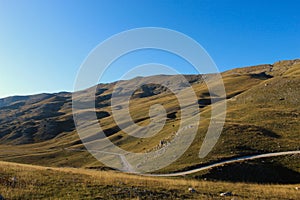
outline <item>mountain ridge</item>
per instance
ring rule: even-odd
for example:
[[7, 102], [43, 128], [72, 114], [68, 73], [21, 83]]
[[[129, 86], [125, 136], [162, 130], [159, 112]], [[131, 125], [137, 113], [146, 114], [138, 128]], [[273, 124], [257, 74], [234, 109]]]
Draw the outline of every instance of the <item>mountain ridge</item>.
[[[196, 93], [200, 112], [202, 117], [197, 135], [193, 143], [187, 152], [180, 159], [170, 166], [161, 171], [168, 172], [192, 168], [196, 166], [217, 161], [221, 159], [229, 158], [251, 154], [293, 150], [299, 149], [299, 122], [300, 110], [299, 106], [300, 94], [300, 59], [277, 62], [271, 65], [260, 65], [234, 69], [221, 73], [226, 90], [227, 116], [223, 132], [217, 144], [209, 156], [203, 160], [194, 157], [199, 151], [199, 145], [203, 139], [210, 120], [212, 98], [219, 98], [209, 92], [202, 78], [212, 77], [212, 75], [185, 75]], [[98, 167], [103, 166], [86, 152], [66, 152], [65, 148], [85, 149], [77, 134], [73, 120], [72, 107], [72, 94], [67, 92], [48, 94], [40, 94], [23, 97], [12, 97], [0, 99], [0, 147], [14, 149], [11, 153], [5, 151], [0, 154], [3, 160], [39, 164], [43, 164], [51, 162], [53, 166], [65, 166]], [[167, 89], [158, 85], [152, 84], [137, 88], [130, 101], [130, 113], [134, 122], [141, 126], [145, 126], [150, 122], [149, 109], [153, 104], [160, 104], [165, 107], [167, 114], [167, 119], [164, 130], [151, 139], [137, 139], [126, 134], [117, 126], [112, 115], [110, 99], [116, 82], [107, 84], [100, 84], [83, 91], [78, 91], [84, 101], [84, 94], [87, 90], [96, 92], [96, 112], [99, 122], [107, 136], [113, 143], [128, 151], [143, 152], [159, 148], [161, 143], [169, 140], [179, 126], [181, 112], [175, 95]], [[154, 81], [162, 78], [167, 81], [178, 81], [177, 76], [165, 75], [159, 76], [145, 77]], [[134, 79], [121, 82], [131, 87], [135, 87], [142, 78], [138, 77]], [[283, 162], [292, 169], [300, 171], [299, 166]], [[87, 109], [81, 112], [89, 112]], [[67, 160], [66, 155], [70, 155]]]

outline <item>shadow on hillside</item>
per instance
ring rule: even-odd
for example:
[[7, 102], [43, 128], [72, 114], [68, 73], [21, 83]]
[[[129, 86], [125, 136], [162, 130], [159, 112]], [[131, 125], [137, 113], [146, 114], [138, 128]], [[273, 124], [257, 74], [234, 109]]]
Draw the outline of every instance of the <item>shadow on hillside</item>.
[[246, 133], [249, 135], [262, 136], [264, 136], [272, 138], [281, 138], [281, 136], [273, 131], [262, 127], [249, 124], [243, 124], [245, 125], [239, 124], [232, 124], [225, 127], [223, 131], [224, 133], [228, 133], [230, 132], [237, 136], [239, 136]]
[[263, 73], [254, 74], [250, 74], [251, 78], [256, 78], [261, 80], [265, 80], [274, 77], [270, 75], [265, 73], [266, 72], [261, 72]]
[[222, 166], [224, 167], [217, 167], [211, 170], [206, 174], [205, 174], [200, 177], [199, 176], [196, 178], [205, 178], [209, 180], [228, 181], [239, 182], [262, 183], [294, 184], [296, 183], [300, 183], [300, 173], [294, 171], [282, 166], [269, 163], [263, 163], [246, 162], [242, 163], [238, 163]]

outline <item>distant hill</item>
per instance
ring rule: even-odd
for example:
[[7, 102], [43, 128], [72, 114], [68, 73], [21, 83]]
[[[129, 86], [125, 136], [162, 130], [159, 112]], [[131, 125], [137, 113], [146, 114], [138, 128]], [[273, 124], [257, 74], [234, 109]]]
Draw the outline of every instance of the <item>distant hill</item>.
[[[300, 125], [300, 59], [281, 61], [275, 63], [234, 69], [222, 73], [227, 95], [227, 117], [223, 132], [219, 141], [211, 153], [201, 161], [197, 156], [209, 123], [211, 97], [202, 77], [211, 75], [189, 75], [185, 76], [196, 92], [201, 113], [201, 120], [198, 133], [191, 147], [177, 162], [161, 171], [178, 171], [195, 167], [207, 163], [226, 158], [249, 154], [300, 149], [300, 139], [299, 135]], [[72, 112], [72, 94], [64, 92], [53, 94], [42, 94], [27, 96], [17, 96], [0, 99], [0, 146], [7, 149], [0, 154], [2, 160], [41, 164], [50, 163], [54, 166], [69, 166], [102, 167], [99, 163], [85, 152], [67, 152], [64, 148], [84, 149], [75, 129]], [[127, 135], [116, 125], [113, 119], [110, 106], [110, 101], [115, 83], [97, 85], [96, 108], [98, 120], [107, 136], [117, 145], [124, 149], [135, 152], [144, 152], [158, 147], [161, 141], [169, 137], [178, 128], [180, 120], [180, 109], [176, 98], [167, 88], [157, 84], [151, 84], [145, 85], [135, 91], [131, 100], [130, 110], [133, 120], [140, 125], [145, 125], [150, 122], [148, 111], [150, 106], [154, 104], [161, 104], [166, 108], [168, 119], [163, 131], [154, 137], [147, 139], [137, 139]], [[146, 77], [154, 81], [163, 79], [171, 83], [179, 80], [176, 76], [158, 75], [160, 76]], [[290, 165], [279, 160], [276, 164], [283, 165], [290, 169], [300, 172], [300, 166], [295, 164]], [[134, 87], [142, 77], [138, 77], [134, 79], [123, 81], [123, 84]]]

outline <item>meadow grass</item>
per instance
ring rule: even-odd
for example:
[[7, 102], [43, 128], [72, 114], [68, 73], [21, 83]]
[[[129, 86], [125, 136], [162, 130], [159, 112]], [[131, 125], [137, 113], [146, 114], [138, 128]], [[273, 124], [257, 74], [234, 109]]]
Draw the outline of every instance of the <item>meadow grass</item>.
[[[297, 185], [265, 185], [241, 183], [217, 182], [190, 179], [189, 177], [173, 178], [152, 177], [128, 174], [112, 171], [99, 171], [75, 168], [63, 168], [45, 167], [30, 165], [5, 162], [0, 162], [0, 194], [7, 199], [224, 199], [224, 197], [220, 197], [220, 193], [228, 191], [232, 192], [233, 196], [227, 198], [230, 199], [234, 197], [238, 199], [298, 199], [300, 191], [296, 190]], [[188, 192], [188, 187], [192, 187], [197, 191], [193, 193]], [[17, 181], [11, 181], [14, 176]]]

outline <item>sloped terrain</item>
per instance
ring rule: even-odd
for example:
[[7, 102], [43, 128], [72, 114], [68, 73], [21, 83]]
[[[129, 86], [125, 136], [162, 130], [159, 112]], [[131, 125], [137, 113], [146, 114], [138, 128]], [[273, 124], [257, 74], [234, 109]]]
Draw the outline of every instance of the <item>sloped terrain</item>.
[[[99, 171], [82, 169], [42, 167], [38, 166], [0, 162], [0, 195], [6, 199], [102, 199], [231, 199], [235, 198], [240, 199], [298, 199], [297, 184], [281, 185], [265, 185], [238, 183], [203, 181], [192, 180], [187, 178], [171, 178], [145, 177], [120, 173], [112, 171]], [[224, 192], [231, 192], [227, 198], [219, 195]], [[193, 192], [189, 192], [189, 188], [193, 188]]]
[[[165, 168], [160, 172], [180, 171], [190, 169], [205, 164], [228, 158], [259, 153], [283, 151], [300, 149], [299, 121], [300, 113], [300, 60], [293, 60], [289, 61], [282, 61], [272, 64], [255, 66], [230, 70], [222, 73], [223, 80], [225, 85], [227, 106], [226, 121], [221, 137], [211, 153], [203, 159], [198, 158], [198, 153], [208, 127], [210, 120], [212, 102], [217, 102], [223, 98], [209, 92], [202, 78], [213, 78], [213, 75], [189, 75], [185, 76], [194, 89], [197, 96], [201, 119], [198, 132], [194, 141], [190, 147], [181, 158], [171, 165]], [[66, 166], [96, 168], [103, 168], [102, 164], [97, 161], [85, 151], [74, 151], [85, 149], [76, 132], [73, 120], [72, 109], [72, 93], [43, 94], [23, 97], [11, 97], [0, 100], [0, 140], [1, 146], [0, 158], [3, 160], [54, 166]], [[181, 112], [177, 98], [168, 88], [157, 84], [147, 84], [135, 90], [130, 101], [130, 113], [134, 122], [142, 126], [148, 125], [151, 121], [149, 114], [149, 109], [152, 105], [159, 104], [163, 105], [167, 114], [166, 123], [163, 129], [152, 138], [136, 138], [127, 134], [118, 127], [114, 120], [110, 106], [113, 89], [116, 83], [100, 84], [95, 87], [80, 92], [78, 96], [82, 102], [90, 100], [85, 98], [85, 93], [95, 90], [95, 101], [97, 118], [106, 135], [113, 143], [126, 150], [133, 152], [146, 152], [159, 148], [162, 143], [169, 140], [179, 127]], [[147, 78], [155, 82], [165, 81], [171, 84], [178, 83], [178, 77], [161, 75]], [[293, 172], [299, 173], [299, 165], [284, 162], [279, 159], [276, 166], [287, 168]], [[121, 83], [133, 89], [144, 78], [138, 77]], [[115, 95], [124, 95], [129, 92], [125, 90], [118, 90]], [[85, 109], [80, 112], [92, 112], [91, 110]], [[124, 117], [123, 123], [127, 123], [128, 118]], [[121, 103], [118, 108], [122, 109]]]

